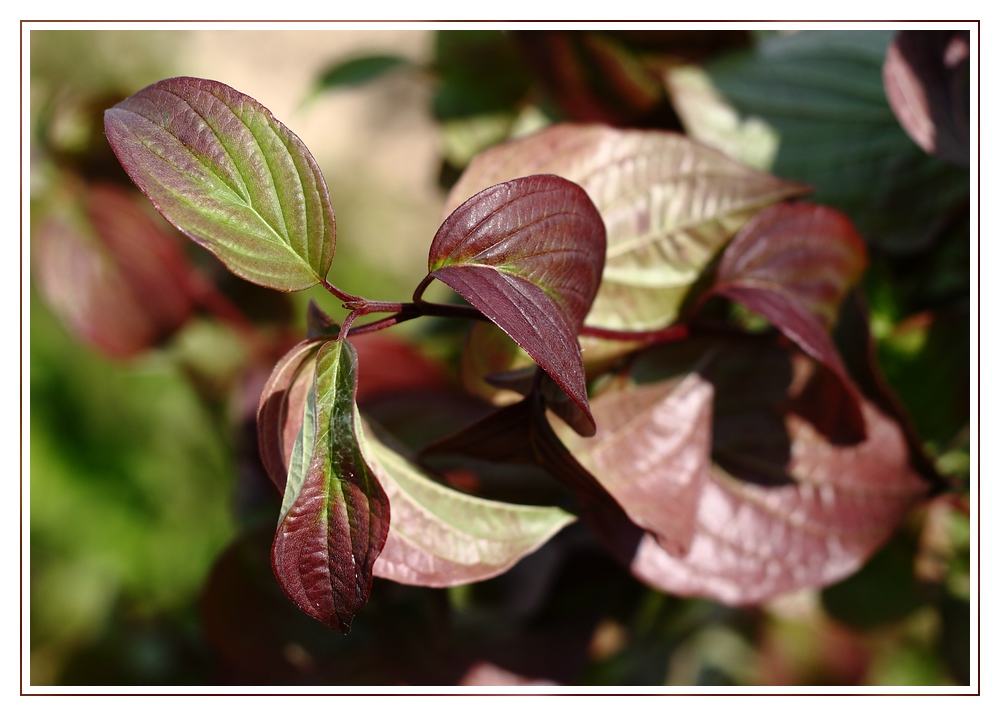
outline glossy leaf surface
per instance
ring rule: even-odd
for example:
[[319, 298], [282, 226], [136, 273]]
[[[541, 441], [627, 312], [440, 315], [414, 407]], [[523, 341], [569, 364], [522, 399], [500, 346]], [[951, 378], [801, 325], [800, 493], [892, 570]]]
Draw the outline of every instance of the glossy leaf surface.
[[384, 548], [375, 563], [374, 575], [402, 583], [433, 587], [453, 586], [490, 578], [506, 571], [522, 558], [540, 547], [575, 518], [559, 508], [517, 505], [474, 497], [447, 487], [434, 480], [401, 454], [382, 441], [370, 427], [365, 427], [361, 447], [389, 498], [392, 509], [392, 520]]
[[148, 205], [139, 193], [109, 184], [97, 184], [90, 187], [67, 187], [57, 195], [35, 233], [32, 258], [41, 293], [69, 330], [90, 345], [115, 358], [131, 358], [151, 348], [182, 325], [192, 314], [195, 308], [188, 282], [191, 269], [177, 241], [182, 241], [148, 209]]
[[[857, 400], [856, 391], [829, 334], [844, 298], [860, 277], [867, 262], [867, 253], [862, 240], [847, 217], [833, 209], [804, 203], [788, 203], [769, 207], [754, 217], [726, 248], [718, 268], [715, 282], [706, 295], [722, 295], [741, 304], [764, 317], [799, 345], [801, 349], [824, 364], [840, 378], [846, 391]], [[850, 421], [860, 436], [863, 419], [857, 413]]]
[[315, 379], [307, 395], [302, 427], [293, 447], [277, 533], [272, 548], [272, 565], [281, 587], [302, 610], [343, 634], [349, 631], [353, 617], [369, 598], [373, 564], [383, 546], [389, 527], [389, 501], [361, 453], [356, 415], [357, 357], [347, 341], [327, 341], [316, 355]]
[[675, 320], [692, 284], [746, 220], [763, 206], [808, 192], [807, 188], [740, 165], [724, 155], [679, 135], [660, 131], [620, 130], [596, 125], [557, 125], [525, 138], [495, 147], [475, 159], [452, 190], [446, 207], [453, 207], [483, 187], [529, 173], [553, 173], [582, 185], [602, 216], [607, 230], [607, 256], [601, 284], [586, 321], [587, 325], [620, 330], [644, 330], [664, 327]]
[[540, 365], [589, 417], [583, 365], [577, 335], [600, 282], [605, 250], [605, 231], [600, 217], [586, 193], [573, 183], [552, 175], [522, 177], [484, 190], [457, 208], [442, 224], [430, 247], [429, 274], [447, 284], [508, 334], [522, 348]]
[[219, 82], [181, 76], [155, 83], [116, 105], [105, 113], [105, 132], [121, 164], [154, 205], [176, 228], [217, 255], [232, 272], [247, 280], [276, 290], [293, 291], [306, 289], [325, 279], [334, 255], [336, 230], [334, 214], [323, 175], [304, 143], [257, 101]]

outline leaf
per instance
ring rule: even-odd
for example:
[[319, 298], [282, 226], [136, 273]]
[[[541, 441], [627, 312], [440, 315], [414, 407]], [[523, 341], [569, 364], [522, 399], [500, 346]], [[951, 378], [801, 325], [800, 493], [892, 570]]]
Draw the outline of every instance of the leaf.
[[409, 66], [411, 62], [406, 58], [401, 56], [388, 54], [377, 54], [350, 58], [329, 66], [320, 77], [314, 92], [319, 92], [348, 87], [362, 86], [396, 69]]
[[384, 544], [389, 527], [389, 501], [361, 453], [355, 403], [357, 357], [348, 341], [327, 341], [316, 356], [315, 378], [307, 397], [302, 426], [293, 448], [278, 528], [272, 548], [272, 567], [284, 591], [302, 610], [341, 633], [348, 633], [354, 615], [367, 601], [371, 587], [373, 564]]
[[640, 57], [610, 32], [530, 30], [510, 32], [555, 103], [571, 120], [619, 125], [669, 126], [679, 128], [676, 117], [667, 103], [662, 85]]
[[[833, 209], [802, 203], [789, 203], [769, 207], [750, 220], [725, 250], [716, 273], [715, 282], [703, 297], [722, 295], [760, 314], [798, 344], [800, 348], [833, 371], [855, 404], [860, 398], [829, 334], [844, 298], [860, 277], [867, 262], [867, 254], [862, 240], [847, 217]], [[857, 410], [848, 419], [856, 435], [862, 435], [863, 419]]]
[[560, 436], [569, 451], [617, 501], [631, 521], [654, 535], [669, 553], [681, 557], [689, 550], [694, 532], [694, 519], [703, 488], [711, 474], [712, 404], [714, 390], [711, 384], [693, 371], [678, 381], [665, 381], [602, 393], [593, 403], [599, 429], [594, 437], [584, 440], [564, 430]]
[[320, 348], [329, 337], [309, 338], [297, 344], [284, 355], [273, 368], [260, 396], [257, 417], [258, 445], [262, 462], [270, 478], [280, 492], [284, 494], [292, 452], [302, 424], [302, 418], [306, 403], [306, 397], [314, 381], [315, 359]]
[[604, 226], [583, 189], [559, 177], [542, 175], [520, 178], [488, 188], [458, 207], [441, 226], [431, 245], [428, 274], [448, 285], [507, 333], [568, 395], [593, 423], [587, 402], [586, 379], [577, 337], [600, 280], [605, 248]]
[[869, 244], [896, 253], [918, 251], [933, 239], [940, 217], [966, 198], [969, 190], [968, 172], [926, 155], [902, 130], [887, 101], [881, 70], [893, 32], [877, 30], [857, 31], [811, 31], [763, 37], [752, 52], [736, 54], [704, 64], [714, 88], [742, 118], [764, 123], [781, 138], [771, 171], [788, 179], [809, 183], [815, 188], [814, 201], [835, 207], [850, 216]]
[[217, 81], [180, 77], [154, 83], [105, 112], [105, 133], [123, 167], [156, 207], [174, 226], [218, 256], [231, 272], [245, 279], [278, 291], [306, 290], [326, 278], [334, 255], [336, 230], [334, 214], [321, 170], [304, 144], [257, 101]]
[[600, 286], [586, 321], [588, 326], [632, 331], [662, 328], [676, 320], [689, 290], [716, 255], [749, 217], [766, 205], [808, 192], [807, 188], [740, 165], [720, 153], [679, 135], [660, 131], [618, 130], [597, 125], [559, 125], [499, 146], [475, 158], [452, 190], [446, 203], [446, 211], [485, 186], [527, 174], [547, 172], [580, 184], [596, 205], [607, 228], [607, 256]]
[[[890, 537], [913, 505], [927, 493], [928, 485], [913, 469], [910, 450], [901, 426], [865, 399], [861, 404], [867, 438], [851, 444], [831, 438], [794, 408], [799, 395], [807, 394], [819, 366], [799, 352], [787, 353], [769, 340], [715, 338], [658, 348], [647, 355], [640, 370], [665, 372], [670, 382], [690, 371], [710, 380], [716, 395], [712, 428], [712, 476], [704, 482], [694, 515], [693, 534], [688, 552], [680, 557], [667, 552], [652, 533], [645, 533], [609, 512], [595, 522], [600, 536], [631, 566], [632, 573], [651, 586], [680, 596], [709, 598], [732, 605], [754, 604], [793, 590], [830, 584], [854, 572]], [[603, 410], [601, 394], [593, 402], [602, 430], [623, 431], [627, 412], [618, 420]], [[688, 419], [684, 409], [658, 417], [663, 425]], [[660, 479], [674, 479], [665, 466]], [[707, 351], [714, 356], [709, 364], [703, 362]]]
[[966, 30], [899, 31], [890, 44], [882, 70], [886, 95], [893, 112], [908, 135], [925, 151], [957, 164], [968, 166], [970, 149], [970, 32]]
[[453, 586], [487, 579], [507, 571], [523, 557], [535, 551], [575, 518], [559, 508], [517, 505], [478, 498], [451, 489], [435, 481], [402, 455], [379, 439], [377, 432], [365, 425], [360, 446], [391, 502], [392, 519], [385, 545], [374, 566], [374, 575], [406, 584], [433, 587]]
[[129, 359], [157, 345], [186, 322], [196, 308], [187, 282], [191, 269], [178, 244], [178, 238], [149, 211], [139, 193], [109, 184], [95, 184], [88, 187], [66, 184], [56, 192], [34, 232], [32, 258], [41, 294], [66, 327], [80, 339], [114, 358]]

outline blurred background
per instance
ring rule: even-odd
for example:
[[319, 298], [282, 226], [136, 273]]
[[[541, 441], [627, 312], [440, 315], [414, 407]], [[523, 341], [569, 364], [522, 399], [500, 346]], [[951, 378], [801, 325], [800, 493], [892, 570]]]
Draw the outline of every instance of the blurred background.
[[[881, 69], [893, 32], [816, 33], [809, 39], [770, 32], [505, 33], [498, 31], [136, 31], [34, 29], [30, 33], [31, 190], [30, 381], [30, 679], [32, 685], [580, 684], [589, 685], [959, 685], [969, 683], [970, 618], [968, 134], [965, 164], [925, 152], [899, 127], [881, 89]], [[312, 297], [332, 313], [338, 308], [322, 290], [284, 296], [232, 278], [215, 260], [167, 227], [132, 188], [103, 138], [103, 111], [152, 82], [181, 74], [219, 80], [258, 100], [305, 142], [324, 171], [337, 215], [338, 251], [330, 279], [348, 292], [385, 300], [405, 300], [426, 272], [426, 255], [448, 188], [478, 150], [561, 119], [684, 131], [754, 166], [816, 186], [816, 199], [847, 211], [871, 243], [872, 265], [865, 282], [881, 364], [952, 491], [927, 504], [862, 571], [837, 586], [788, 596], [757, 608], [735, 609], [649, 591], [572, 527], [503, 577], [467, 587], [431, 591], [378, 581], [350, 636], [337, 635], [297, 611], [274, 582], [268, 559], [280, 497], [262, 474], [256, 454], [254, 419], [259, 391], [278, 356], [305, 335], [306, 306]], [[476, 411], [465, 403], [371, 402], [387, 422], [416, 403], [441, 434]], [[403, 338], [435, 333], [420, 356], [454, 368], [460, 337], [447, 325], [393, 329]], [[110, 238], [130, 221], [162, 248], [156, 258], [129, 255]], [[417, 376], [374, 376], [386, 395]], [[176, 275], [184, 290], [160, 279]]]

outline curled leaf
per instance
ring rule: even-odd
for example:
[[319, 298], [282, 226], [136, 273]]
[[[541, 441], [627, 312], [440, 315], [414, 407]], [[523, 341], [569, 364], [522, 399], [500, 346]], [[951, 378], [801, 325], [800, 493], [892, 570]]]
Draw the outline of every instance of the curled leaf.
[[445, 220], [431, 244], [428, 274], [448, 285], [502, 329], [549, 374], [585, 414], [593, 429], [587, 401], [586, 380], [577, 336], [600, 280], [605, 250], [604, 226], [592, 202], [579, 186], [553, 175], [522, 177], [484, 190], [460, 206]]
[[180, 77], [154, 83], [105, 112], [105, 132], [123, 168], [163, 215], [182, 232], [217, 255], [233, 274], [272, 289], [295, 292], [315, 285], [326, 277], [334, 255], [336, 228], [327, 188], [319, 166], [303, 143], [256, 100], [221, 83], [198, 78]]
[[272, 547], [272, 567], [284, 591], [302, 610], [341, 633], [348, 633], [354, 615], [367, 601], [371, 587], [373, 565], [384, 544], [389, 527], [389, 500], [364, 458], [359, 445], [359, 427], [356, 421], [357, 358], [352, 346], [346, 341], [327, 341], [316, 355], [315, 377], [307, 397], [302, 425], [293, 447], [278, 528]]

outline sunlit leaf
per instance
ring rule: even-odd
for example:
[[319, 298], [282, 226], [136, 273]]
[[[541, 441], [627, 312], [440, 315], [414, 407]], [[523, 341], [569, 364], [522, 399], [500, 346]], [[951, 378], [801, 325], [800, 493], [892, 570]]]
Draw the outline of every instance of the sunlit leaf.
[[444, 282], [499, 326], [541, 366], [585, 413], [590, 423], [585, 377], [577, 335], [598, 287], [605, 249], [605, 234], [601, 219], [585, 192], [573, 183], [549, 174], [520, 178], [485, 189], [453, 211], [438, 230], [430, 249], [428, 274]]
[[446, 211], [487, 186], [519, 176], [543, 172], [562, 176], [582, 186], [595, 204], [607, 228], [607, 257], [600, 287], [586, 321], [587, 325], [624, 330], [645, 330], [663, 327], [676, 320], [689, 290], [715, 256], [750, 216], [766, 205], [808, 192], [807, 188], [740, 165], [724, 155], [679, 135], [660, 131], [620, 130], [594, 125], [557, 125], [525, 138], [501, 145], [475, 158], [449, 195]]
[[[861, 403], [867, 437], [859, 442], [846, 442], [827, 435], [822, 427], [794, 409], [797, 396], [807, 392], [818, 366], [801, 354], [788, 354], [766, 341], [745, 339], [738, 343], [708, 339], [682, 346], [657, 349], [644, 368], [675, 371], [684, 364], [714, 385], [715, 397], [712, 435], [714, 464], [711, 477], [704, 482], [694, 513], [693, 535], [686, 555], [669, 554], [652, 533], [642, 531], [610, 513], [595, 523], [601, 536], [622, 558], [628, 560], [635, 575], [652, 586], [677, 595], [706, 597], [732, 605], [757, 603], [786, 592], [829, 584], [854, 572], [889, 538], [913, 505], [927, 493], [929, 485], [912, 467], [910, 449], [900, 426], [866, 400]], [[593, 400], [602, 430], [625, 432], [628, 412], [618, 421], [603, 411], [600, 395]], [[658, 417], [661, 424], [687, 419], [684, 410]], [[712, 361], [696, 366], [707, 350], [712, 350]], [[673, 474], [665, 465], [660, 479], [671, 480]], [[641, 450], [632, 458], [636, 466], [643, 461]], [[822, 413], [823, 406], [814, 406], [812, 413]]]
[[379, 438], [377, 432], [366, 425], [360, 446], [391, 502], [392, 518], [384, 548], [375, 563], [374, 574], [394, 581], [421, 586], [443, 587], [483, 580], [505, 572], [523, 557], [537, 549], [575, 518], [559, 508], [517, 505], [483, 499], [458, 492], [435, 481], [409, 460]]
[[276, 290], [293, 291], [309, 288], [325, 278], [333, 259], [336, 233], [334, 214], [321, 170], [304, 144], [256, 100], [218, 82], [181, 76], [155, 83], [109, 109], [105, 115], [105, 132], [123, 167], [161, 213], [182, 232], [217, 255], [232, 272], [245, 279]]
[[372, 566], [384, 544], [389, 527], [389, 501], [361, 453], [356, 415], [357, 358], [347, 341], [327, 341], [316, 356], [315, 379], [308, 393], [301, 429], [293, 447], [277, 533], [272, 548], [272, 565], [283, 590], [302, 610], [341, 633], [348, 633], [354, 615], [363, 607], [371, 590]]
[[602, 393], [593, 403], [598, 430], [594, 438], [582, 439], [564, 430], [561, 438], [574, 457], [608, 490], [632, 521], [654, 535], [669, 553], [682, 557], [688, 550], [694, 534], [695, 516], [703, 487], [711, 473], [712, 407], [714, 389], [709, 382], [693, 372], [678, 380], [669, 380]]
[[151, 348], [186, 322], [195, 309], [188, 281], [191, 269], [178, 244], [181, 239], [138, 202], [146, 203], [138, 193], [107, 184], [96, 184], [89, 187], [68, 187], [56, 193], [33, 235], [32, 259], [41, 292], [54, 312], [77, 337], [114, 358], [129, 358]]

